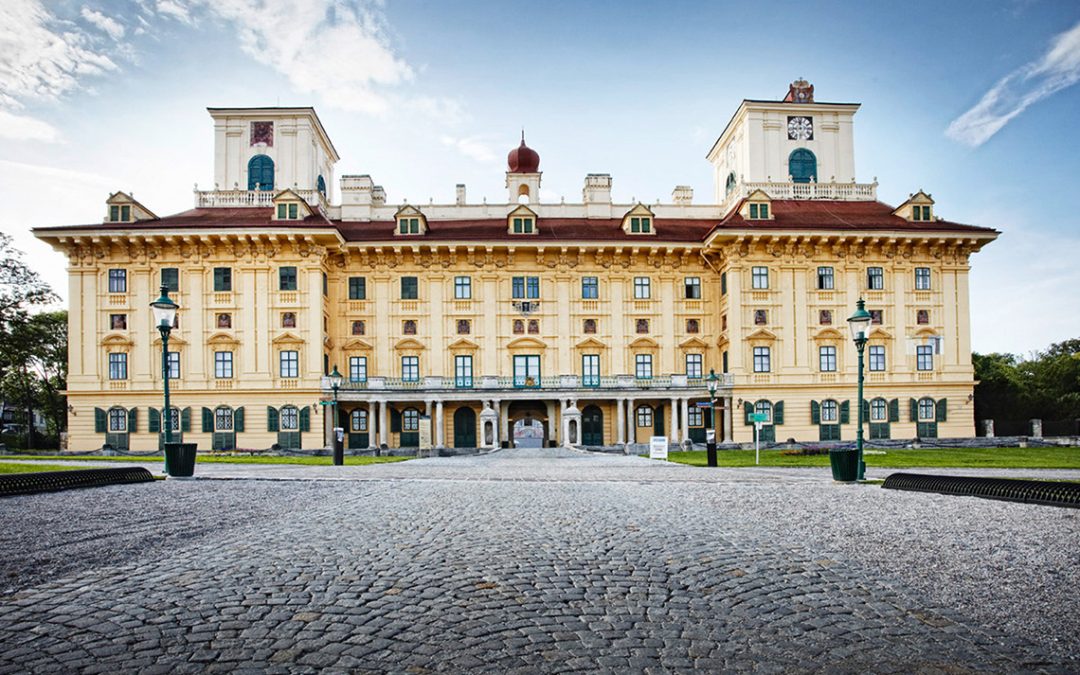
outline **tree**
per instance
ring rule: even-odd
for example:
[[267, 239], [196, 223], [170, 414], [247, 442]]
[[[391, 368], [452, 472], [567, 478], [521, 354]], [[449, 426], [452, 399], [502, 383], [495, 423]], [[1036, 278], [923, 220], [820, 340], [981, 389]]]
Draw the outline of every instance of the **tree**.
[[1024, 420], [1035, 418], [1046, 420], [1065, 420], [1080, 419], [1080, 339], [1072, 339], [1053, 344], [1044, 351], [1034, 353], [1029, 359], [1023, 359], [1011, 354], [973, 354], [973, 362], [977, 384], [975, 390], [975, 410], [977, 419]]

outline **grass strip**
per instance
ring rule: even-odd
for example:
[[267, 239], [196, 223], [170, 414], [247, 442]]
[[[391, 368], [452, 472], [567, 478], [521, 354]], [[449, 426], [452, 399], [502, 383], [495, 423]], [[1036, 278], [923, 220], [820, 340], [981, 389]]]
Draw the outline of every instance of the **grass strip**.
[[[1050, 447], [1028, 448], [1011, 447], [1007, 448], [886, 449], [884, 454], [865, 455], [867, 468], [921, 468], [930, 467], [953, 468], [1066, 469], [1080, 469], [1080, 447]], [[779, 449], [761, 450], [761, 466], [778, 467], [829, 467], [829, 455], [783, 455]], [[719, 467], [751, 467], [755, 465], [755, 454], [753, 450], [719, 450], [717, 454]], [[696, 466], [707, 466], [706, 451], [669, 452], [669, 461]]]
[[[264, 464], [329, 466], [333, 464], [331, 456], [252, 456], [208, 455], [198, 454], [196, 464]], [[23, 460], [46, 461], [64, 460], [161, 464], [164, 459], [160, 456], [154, 457], [134, 456], [63, 455], [0, 455], [0, 460]], [[386, 456], [345, 456], [345, 466], [355, 466], [396, 462], [410, 459], [410, 457]], [[62, 468], [79, 468], [77, 467], [63, 466]]]

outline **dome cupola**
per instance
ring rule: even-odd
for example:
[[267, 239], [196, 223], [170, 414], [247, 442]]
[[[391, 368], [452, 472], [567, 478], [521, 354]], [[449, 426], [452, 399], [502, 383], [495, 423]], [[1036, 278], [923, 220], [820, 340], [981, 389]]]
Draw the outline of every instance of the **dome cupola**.
[[508, 173], [537, 173], [539, 169], [540, 158], [537, 152], [526, 145], [524, 137], [524, 132], [522, 130], [522, 137], [520, 146], [511, 150], [508, 156]]

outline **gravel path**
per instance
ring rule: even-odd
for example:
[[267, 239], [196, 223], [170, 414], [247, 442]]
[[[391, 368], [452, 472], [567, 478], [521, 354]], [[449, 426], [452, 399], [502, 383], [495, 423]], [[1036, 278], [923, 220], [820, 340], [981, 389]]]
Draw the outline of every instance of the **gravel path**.
[[200, 473], [234, 480], [171, 481], [0, 500], [1, 569], [16, 592], [0, 599], [0, 671], [205, 670], [305, 672], [324, 669], [549, 671], [738, 670], [813, 672], [1080, 671], [1080, 618], [1074, 613], [1080, 580], [1080, 511], [833, 484], [826, 470], [705, 470], [630, 457], [514, 452], [360, 467], [200, 465]]

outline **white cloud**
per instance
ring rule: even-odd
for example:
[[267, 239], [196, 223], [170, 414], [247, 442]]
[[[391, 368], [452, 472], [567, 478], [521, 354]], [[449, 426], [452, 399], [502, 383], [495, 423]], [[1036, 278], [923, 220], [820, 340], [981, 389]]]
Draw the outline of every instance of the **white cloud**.
[[184, 21], [192, 21], [198, 11], [231, 24], [237, 31], [242, 49], [258, 61], [267, 64], [286, 77], [298, 92], [317, 94], [330, 104], [343, 109], [372, 113], [382, 113], [390, 110], [390, 100], [382, 89], [409, 82], [413, 77], [414, 71], [390, 46], [384, 21], [375, 3], [368, 4], [347, 0], [286, 0], [272, 4], [261, 0], [157, 0], [156, 10]]
[[60, 142], [60, 133], [56, 128], [46, 122], [32, 117], [20, 115], [0, 110], [0, 137], [15, 140], [28, 140], [50, 142]]
[[983, 144], [1008, 123], [1032, 105], [1045, 98], [1080, 81], [1080, 22], [1069, 30], [1054, 37], [1047, 51], [1039, 60], [1029, 63], [1005, 76], [994, 85], [975, 106], [954, 120], [946, 131], [946, 135], [959, 142], [975, 147]]
[[18, 108], [27, 100], [50, 100], [79, 87], [79, 77], [86, 75], [99, 75], [118, 68], [105, 51], [95, 47], [85, 34], [58, 20], [44, 8], [40, 0], [4, 0], [4, 30], [0, 31], [0, 107]]
[[462, 154], [470, 158], [483, 163], [488, 163], [496, 161], [498, 155], [492, 148], [489, 140], [477, 136], [462, 138], [447, 136], [442, 136], [441, 141], [444, 145], [454, 148]]
[[115, 41], [119, 41], [125, 35], [125, 27], [113, 18], [109, 17], [102, 13], [84, 6], [81, 10], [80, 15], [87, 21], [110, 36]]
[[115, 188], [119, 180], [114, 178], [97, 174], [44, 165], [26, 163], [0, 159], [0, 175], [7, 173], [23, 175], [32, 174], [58, 179], [57, 183], [67, 184], [76, 183], [88, 186]]

